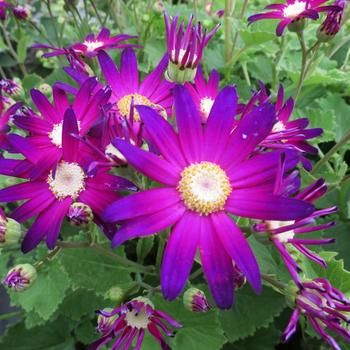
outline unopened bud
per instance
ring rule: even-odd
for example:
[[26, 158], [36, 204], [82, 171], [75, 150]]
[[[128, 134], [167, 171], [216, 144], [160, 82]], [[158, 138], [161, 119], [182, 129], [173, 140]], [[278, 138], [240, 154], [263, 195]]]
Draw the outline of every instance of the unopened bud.
[[48, 97], [51, 96], [52, 92], [52, 89], [50, 85], [46, 83], [44, 83], [39, 86], [39, 89], [44, 95]]
[[5, 214], [0, 209], [0, 247], [7, 245], [10, 245], [18, 242], [21, 236], [21, 225], [16, 221], [10, 218], [6, 218]]
[[5, 284], [10, 288], [16, 291], [22, 291], [29, 288], [33, 283], [37, 277], [37, 273], [35, 267], [29, 264], [21, 264], [17, 265], [9, 271], [3, 282]]
[[210, 310], [212, 308], [207, 299], [204, 292], [196, 288], [190, 288], [184, 293], [183, 298], [183, 303], [186, 309], [193, 312], [206, 312]]
[[292, 32], [300, 33], [301, 32], [305, 29], [306, 23], [306, 22], [305, 18], [298, 18], [294, 20], [288, 25], [288, 30]]
[[197, 71], [197, 67], [193, 68], [181, 67], [178, 65], [170, 61], [167, 70], [165, 74], [166, 79], [171, 82], [182, 84], [186, 82], [191, 82], [193, 81]]
[[120, 287], [116, 286], [115, 286], [111, 288], [106, 292], [105, 297], [113, 301], [118, 305], [123, 301], [124, 295], [123, 291]]
[[19, 20], [26, 20], [30, 16], [30, 12], [29, 8], [21, 6], [15, 6], [13, 9], [13, 13], [15, 17]]
[[73, 226], [85, 226], [91, 222], [92, 222], [93, 218], [93, 213], [91, 209], [88, 205], [85, 204], [80, 202], [76, 202], [71, 205], [67, 214], [68, 220]]

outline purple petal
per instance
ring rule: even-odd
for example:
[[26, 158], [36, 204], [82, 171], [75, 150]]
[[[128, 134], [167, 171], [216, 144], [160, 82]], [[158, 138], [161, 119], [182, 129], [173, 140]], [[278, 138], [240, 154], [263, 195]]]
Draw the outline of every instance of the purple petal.
[[70, 108], [65, 112], [62, 130], [62, 141], [63, 159], [68, 162], [74, 162], [78, 159], [79, 145], [79, 141], [71, 135], [79, 135], [79, 130], [77, 120], [74, 112], [72, 108]]
[[120, 68], [120, 74], [122, 82], [132, 92], [138, 92], [138, 68], [136, 54], [132, 48], [126, 48], [122, 53], [121, 57]]
[[[161, 283], [163, 294], [165, 299], [172, 300], [176, 298], [181, 292], [187, 280], [192, 267], [200, 237], [201, 227], [201, 217], [196, 213], [190, 211], [185, 213], [181, 219], [177, 222], [170, 235], [164, 254], [161, 271]], [[191, 229], [191, 234], [189, 238], [188, 231], [189, 226]]]
[[30, 92], [33, 101], [41, 115], [47, 120], [53, 122], [58, 122], [59, 117], [58, 119], [57, 113], [44, 94], [40, 92], [40, 91], [36, 89], [32, 89]]

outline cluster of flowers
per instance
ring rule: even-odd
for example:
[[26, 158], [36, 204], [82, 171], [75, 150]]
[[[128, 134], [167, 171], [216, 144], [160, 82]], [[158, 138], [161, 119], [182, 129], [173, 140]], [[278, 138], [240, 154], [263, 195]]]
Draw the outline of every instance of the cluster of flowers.
[[[332, 243], [333, 239], [303, 239], [304, 234], [328, 228], [335, 223], [314, 224], [316, 218], [333, 213], [337, 208], [316, 209], [314, 204], [328, 189], [321, 178], [302, 190], [297, 166], [300, 162], [307, 171], [312, 167], [304, 155], [318, 151], [307, 142], [322, 133], [322, 129], [310, 129], [306, 118], [292, 118], [294, 103], [292, 98], [285, 100], [283, 86], [279, 88], [275, 101], [262, 84], [247, 103], [240, 103], [235, 86], [227, 86], [219, 90], [219, 73], [213, 70], [207, 82], [199, 66], [205, 47], [219, 27], [208, 33], [191, 18], [187, 27], [176, 17], [171, 19], [165, 14], [167, 52], [154, 70], [140, 82], [134, 45], [124, 42], [132, 37], [125, 35], [111, 36], [107, 29], [65, 49], [36, 45], [50, 50], [45, 57], [65, 55], [71, 65], [64, 70], [76, 81], [78, 88], [57, 81], [52, 88], [53, 103], [37, 89], [30, 90], [36, 111], [17, 103], [5, 112], [1, 102], [0, 145], [10, 156], [0, 158], [0, 174], [25, 180], [0, 191], [0, 202], [24, 201], [9, 217], [0, 212], [0, 242], [13, 241], [13, 221], [20, 223], [37, 217], [22, 240], [22, 252], [29, 252], [45, 239], [49, 249], [53, 249], [60, 234], [62, 222], [66, 219], [76, 225], [85, 225], [93, 220], [116, 247], [133, 238], [147, 236], [171, 228], [161, 268], [161, 285], [164, 298], [173, 301], [183, 290], [190, 273], [197, 250], [212, 295], [218, 308], [227, 309], [233, 305], [234, 291], [247, 281], [258, 294], [262, 288], [261, 275], [257, 261], [244, 234], [235, 222], [235, 216], [255, 219], [254, 229], [257, 235], [266, 235], [280, 253], [295, 283], [293, 316], [284, 336], [287, 340], [295, 330], [299, 314], [305, 315], [319, 334], [335, 348], [340, 349], [324, 328], [330, 328], [350, 341], [350, 333], [343, 324], [350, 321], [343, 313], [350, 310], [350, 301], [326, 280], [303, 281], [299, 276], [301, 270], [291, 253], [296, 251], [326, 268], [326, 262], [306, 246]], [[172, 334], [165, 321], [175, 328], [181, 326], [163, 312], [155, 309], [149, 300], [137, 298], [116, 309], [100, 311], [98, 329], [103, 336], [89, 347], [96, 350], [113, 339], [113, 349], [128, 349], [137, 337], [135, 350], [140, 348], [146, 328], [157, 339], [163, 349], [169, 349], [161, 332]], [[326, 28], [334, 28], [334, 21], [338, 22], [341, 5], [321, 7], [322, 1], [288, 1], [287, 5], [270, 5], [276, 12], [251, 17], [250, 22], [262, 18], [284, 18], [278, 28], [279, 35], [285, 26], [301, 18], [317, 18], [320, 11], [327, 11]], [[112, 169], [128, 165], [160, 185], [151, 189], [141, 190], [129, 180], [112, 174]], [[35, 272], [22, 265], [10, 271], [5, 280], [7, 285], [16, 289], [26, 288]], [[185, 297], [187, 306], [194, 311], [206, 311], [211, 308], [201, 290], [190, 290]], [[96, 56], [106, 84], [89, 75], [88, 60]], [[112, 48], [123, 48], [119, 68], [105, 51]], [[10, 124], [23, 131], [21, 135], [10, 131]], [[119, 191], [136, 192], [122, 197]]]

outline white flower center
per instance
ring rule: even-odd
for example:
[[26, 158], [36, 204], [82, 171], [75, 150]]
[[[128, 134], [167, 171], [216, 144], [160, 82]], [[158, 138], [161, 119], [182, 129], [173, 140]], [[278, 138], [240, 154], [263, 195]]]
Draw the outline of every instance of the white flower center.
[[[63, 122], [56, 124], [53, 125], [53, 127], [52, 131], [48, 133], [49, 138], [50, 138], [52, 143], [59, 148], [62, 148], [62, 138]], [[78, 121], [78, 128], [80, 131], [80, 121]]]
[[113, 156], [123, 161], [126, 161], [126, 159], [120, 151], [111, 143], [105, 148], [105, 153], [107, 157], [113, 157]]
[[296, 17], [306, 10], [307, 4], [305, 1], [295, 1], [294, 3], [284, 8], [283, 13], [284, 17], [293, 19], [294, 18]]
[[85, 188], [85, 175], [83, 169], [76, 163], [68, 163], [64, 161], [58, 164], [55, 174], [51, 171], [47, 179], [47, 182], [51, 191], [57, 199], [63, 199], [69, 197], [76, 199], [79, 195]]
[[195, 211], [203, 215], [207, 215], [220, 210], [223, 210], [227, 199], [232, 190], [230, 182], [225, 172], [219, 165], [209, 162], [204, 161], [200, 163], [195, 163], [185, 168], [181, 174], [181, 179], [177, 188], [181, 195], [181, 197], [188, 209]]
[[280, 121], [279, 121], [275, 124], [274, 125], [272, 131], [273, 132], [277, 132], [284, 131], [285, 129], [285, 125]]
[[99, 48], [104, 45], [104, 42], [100, 41], [84, 41], [83, 44], [87, 47], [87, 51], [89, 52], [93, 52], [95, 49]]
[[126, 317], [125, 320], [129, 326], [139, 329], [146, 329], [150, 321], [147, 315], [146, 308], [142, 307], [140, 311], [138, 312], [134, 309], [126, 313]]
[[[288, 230], [288, 231], [273, 235], [273, 238], [278, 240], [279, 242], [283, 243], [287, 243], [289, 239], [293, 239], [295, 235], [294, 230]], [[288, 226], [294, 224], [294, 221], [268, 221], [266, 222], [268, 229], [273, 230], [278, 229], [282, 227]]]
[[209, 97], [205, 97], [201, 99], [200, 104], [200, 110], [206, 117], [206, 119], [209, 115], [211, 110], [214, 103], [214, 99], [213, 99]]

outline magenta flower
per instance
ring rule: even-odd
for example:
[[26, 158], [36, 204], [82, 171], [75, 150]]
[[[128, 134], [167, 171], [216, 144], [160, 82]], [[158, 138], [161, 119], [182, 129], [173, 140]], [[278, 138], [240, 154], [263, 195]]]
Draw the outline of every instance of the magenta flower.
[[[81, 87], [71, 105], [65, 93], [60, 89], [54, 86], [53, 91], [53, 104], [38, 90], [32, 88], [31, 93], [32, 99], [39, 112], [39, 116], [34, 116], [17, 114], [14, 118], [15, 125], [30, 133], [29, 137], [20, 139], [19, 135], [8, 135], [8, 140], [22, 153], [26, 155], [26, 150], [31, 146], [40, 151], [40, 154], [34, 153], [36, 156], [40, 156], [46, 162], [40, 162], [38, 165], [42, 172], [51, 167], [62, 157], [62, 139], [63, 119], [68, 109], [72, 108], [78, 121], [78, 135], [82, 136], [86, 135], [92, 126], [100, 120], [103, 106], [107, 103], [110, 96], [110, 90], [107, 88], [98, 89], [96, 93], [93, 92], [97, 84], [96, 78], [89, 78]], [[28, 157], [28, 161], [34, 158]], [[34, 159], [34, 163], [37, 163], [37, 159]], [[20, 150], [20, 145], [23, 145]]]
[[[132, 101], [136, 105], [144, 105], [152, 107], [165, 112], [165, 115], [171, 115], [171, 109], [173, 101], [171, 91], [173, 84], [161, 79], [168, 65], [168, 60], [166, 56], [163, 57], [156, 68], [140, 83], [139, 78], [137, 59], [135, 53], [132, 48], [127, 48], [122, 53], [120, 61], [120, 72], [110, 57], [105, 52], [101, 52], [98, 56], [99, 61], [102, 72], [107, 82], [112, 90], [112, 96], [110, 102], [114, 104], [114, 109], [120, 117], [128, 118], [130, 114], [130, 109]], [[140, 121], [140, 118], [136, 110], [134, 110], [134, 121]]]
[[121, 34], [114, 36], [110, 37], [110, 31], [106, 28], [102, 28], [98, 35], [91, 34], [87, 35], [82, 43], [77, 43], [73, 44], [66, 48], [59, 48], [44, 44], [36, 44], [31, 47], [38, 49], [48, 49], [52, 51], [44, 54], [43, 57], [50, 57], [63, 55], [67, 55], [67, 50], [71, 50], [78, 55], [89, 58], [95, 57], [100, 51], [108, 50], [117, 48], [119, 49], [131, 46], [136, 46], [132, 44], [122, 43], [123, 42], [130, 39], [136, 38], [136, 36]]
[[218, 29], [220, 24], [216, 25], [208, 34], [206, 30], [203, 32], [201, 23], [194, 25], [192, 15], [185, 31], [183, 21], [178, 25], [179, 17], [177, 16], [170, 19], [167, 13], [164, 14], [166, 30], [166, 36], [167, 50], [170, 63], [167, 73], [169, 80], [181, 83], [187, 81], [191, 81], [194, 77], [197, 67], [201, 61], [204, 49]]
[[8, 95], [16, 95], [20, 92], [21, 88], [19, 84], [17, 84], [14, 80], [8, 79], [3, 79], [1, 80], [0, 81], [0, 88]]
[[204, 77], [200, 66], [198, 66], [197, 72], [194, 80], [194, 84], [187, 82], [184, 84], [190, 93], [198, 111], [199, 111], [203, 123], [206, 122], [209, 115], [215, 99], [219, 92], [219, 81], [220, 77], [219, 73], [215, 70], [211, 72], [207, 83]]
[[[261, 283], [259, 268], [252, 252], [243, 234], [228, 213], [245, 217], [270, 220], [295, 220], [312, 214], [314, 206], [299, 199], [286, 198], [272, 194], [281, 151], [251, 156], [253, 150], [270, 132], [275, 118], [274, 107], [268, 104], [255, 108], [250, 115], [243, 119], [232, 133], [237, 99], [235, 88], [227, 87], [221, 91], [214, 103], [205, 128], [203, 128], [200, 117], [190, 96], [185, 87], [178, 85], [174, 89], [174, 96], [178, 134], [170, 124], [149, 107], [141, 106], [138, 109], [150, 139], [160, 152], [161, 157], [133, 146], [122, 140], [116, 140], [114, 144], [134, 168], [152, 179], [164, 185], [162, 188], [155, 188], [126, 197], [109, 206], [102, 217], [108, 222], [123, 222], [112, 243], [114, 247], [132, 238], [150, 235], [174, 225], [164, 255], [161, 274], [162, 293], [166, 299], [173, 300], [182, 290], [190, 272], [197, 249], [199, 249], [203, 268], [216, 303], [222, 308], [228, 308], [233, 304], [234, 278], [233, 259], [255, 290], [260, 293]], [[298, 158], [296, 152], [287, 151], [287, 172], [297, 164]]]
[[22, 291], [29, 288], [33, 283], [37, 277], [37, 272], [33, 265], [27, 264], [20, 264], [12, 268], [8, 273], [3, 282], [7, 287], [12, 289], [16, 291]]
[[325, 41], [329, 40], [331, 38], [338, 33], [340, 29], [342, 24], [342, 20], [344, 13], [346, 4], [346, 0], [336, 0], [333, 5], [337, 6], [341, 9], [340, 12], [337, 8], [337, 10], [328, 11], [327, 14], [326, 18], [322, 24], [321, 25], [318, 32], [318, 37], [323, 39]]
[[[326, 261], [305, 246], [329, 244], [334, 243], [335, 239], [331, 238], [323, 239], [316, 239], [302, 238], [308, 233], [327, 229], [335, 225], [333, 221], [320, 224], [316, 224], [315, 220], [320, 217], [334, 213], [337, 209], [336, 206], [324, 209], [316, 210], [311, 214], [301, 219], [293, 221], [268, 221], [255, 225], [256, 232], [267, 232], [270, 239], [279, 251], [288, 269], [296, 283], [301, 283], [297, 272], [300, 271], [300, 268], [288, 250], [288, 246], [294, 248], [308, 258], [325, 268], [327, 267]], [[294, 198], [308, 202], [313, 203], [323, 196], [327, 192], [327, 187], [323, 179], [319, 179], [294, 196]], [[278, 194], [288, 195], [296, 190], [294, 183], [296, 174], [292, 174], [289, 178], [279, 180], [276, 186], [275, 193]]]
[[321, 278], [317, 278], [309, 282], [303, 282], [302, 286], [297, 293], [295, 300], [295, 309], [283, 336], [285, 342], [296, 332], [299, 317], [303, 315], [307, 318], [316, 332], [329, 344], [336, 350], [341, 350], [335, 339], [326, 333], [326, 329], [334, 332], [346, 340], [345, 341], [350, 342], [350, 333], [347, 326], [350, 322], [350, 318], [345, 314], [350, 311], [350, 300], [340, 291], [332, 286], [329, 281]]
[[29, 17], [30, 13], [30, 11], [28, 7], [20, 6], [14, 6], [12, 10], [14, 16], [19, 20], [25, 20]]
[[320, 6], [329, 0], [287, 0], [286, 4], [273, 4], [266, 6], [266, 10], [267, 9], [272, 11], [260, 14], [253, 15], [248, 18], [249, 24], [259, 20], [266, 19], [279, 19], [280, 21], [276, 29], [277, 36], [281, 36], [288, 25], [295, 21], [305, 18], [307, 18], [315, 20], [319, 18], [319, 12], [335, 11], [339, 11], [339, 7], [331, 5], [327, 6]]
[[0, 0], [0, 20], [2, 21], [6, 19], [6, 10], [7, 8], [11, 8], [14, 6], [10, 3], [2, 0]]
[[101, 338], [90, 345], [87, 350], [96, 350], [100, 349], [109, 342], [114, 341], [112, 348], [115, 350], [121, 349], [126, 350], [130, 349], [135, 338], [137, 340], [134, 350], [140, 350], [146, 330], [157, 340], [163, 350], [171, 350], [164, 338], [163, 332], [170, 337], [174, 335], [167, 325], [166, 322], [175, 328], [183, 327], [163, 311], [156, 310], [150, 301], [146, 298], [138, 297], [110, 312], [106, 311], [99, 311], [99, 321], [98, 329], [103, 335]]
[[[44, 163], [44, 170], [40, 169], [42, 162], [41, 154], [42, 150], [24, 143], [22, 139], [13, 134], [13, 139], [27, 159], [19, 162], [18, 167], [29, 161], [35, 163], [41, 171], [33, 176], [33, 171], [21, 175], [28, 181], [0, 190], [0, 202], [9, 202], [26, 200], [24, 204], [15, 209], [11, 217], [19, 222], [24, 222], [33, 217], [38, 216], [26, 234], [22, 243], [22, 252], [28, 252], [38, 245], [42, 239], [46, 238], [48, 248], [53, 250], [63, 221], [73, 203], [78, 202], [85, 204], [92, 209], [96, 222], [100, 223], [100, 216], [105, 207], [117, 199], [116, 189], [126, 189], [133, 186], [130, 182], [119, 177], [108, 174], [108, 168], [98, 169], [92, 177], [87, 174], [86, 158], [80, 150], [80, 142], [70, 135], [78, 134], [78, 122], [72, 109], [68, 108], [65, 113], [61, 134], [61, 157], [56, 157], [53, 165], [47, 171]], [[52, 106], [48, 103], [45, 107]]]
[[196, 288], [190, 288], [184, 293], [183, 298], [183, 302], [186, 309], [193, 312], [207, 312], [212, 309], [212, 307], [209, 303], [204, 292]]

